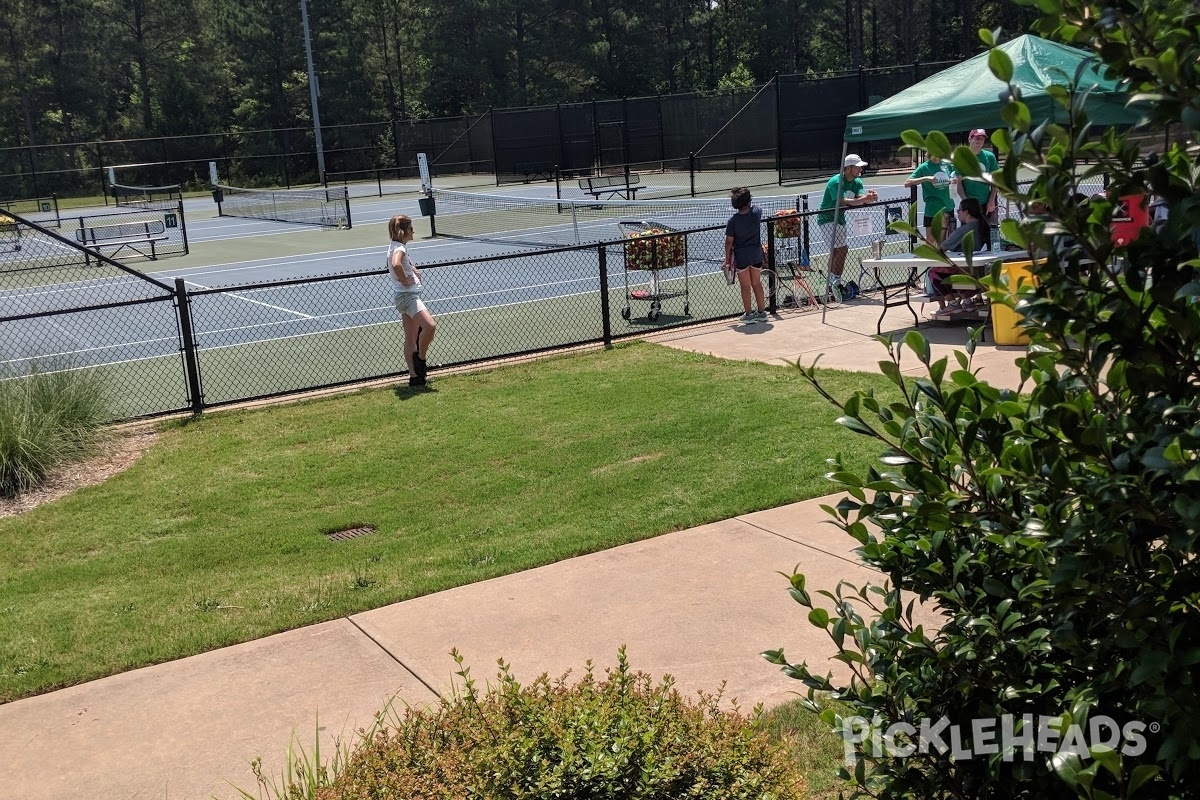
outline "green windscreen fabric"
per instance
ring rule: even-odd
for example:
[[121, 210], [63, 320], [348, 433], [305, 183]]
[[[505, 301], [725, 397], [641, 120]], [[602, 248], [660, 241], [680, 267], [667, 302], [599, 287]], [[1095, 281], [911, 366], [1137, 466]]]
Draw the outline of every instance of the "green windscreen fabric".
[[[865, 110], [848, 116], [844, 138], [849, 142], [899, 138], [903, 130], [958, 132], [980, 127], [990, 129], [1003, 126], [1000, 95], [1006, 86], [990, 72], [988, 65], [988, 52], [984, 52], [928, 78]], [[1013, 83], [1021, 88], [1023, 101], [1029, 106], [1035, 124], [1046, 119], [1066, 121], [1066, 110], [1047, 95], [1046, 86], [1076, 84], [1081, 90], [1091, 87], [1086, 106], [1091, 122], [1101, 125], [1133, 125], [1140, 120], [1142, 112], [1125, 106], [1128, 96], [1115, 82], [1102, 77], [1103, 64], [1086, 52], [1029, 35], [1023, 35], [999, 46], [1013, 62]]]

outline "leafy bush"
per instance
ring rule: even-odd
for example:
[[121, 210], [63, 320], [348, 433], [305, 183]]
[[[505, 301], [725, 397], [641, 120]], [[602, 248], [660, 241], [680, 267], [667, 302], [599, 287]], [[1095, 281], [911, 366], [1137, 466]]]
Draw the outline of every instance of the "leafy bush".
[[464, 680], [464, 691], [428, 710], [408, 709], [401, 718], [363, 739], [342, 768], [314, 795], [322, 800], [394, 797], [409, 800], [441, 798], [593, 800], [599, 798], [646, 800], [801, 798], [801, 777], [749, 717], [720, 707], [720, 696], [702, 696], [698, 704], [685, 701], [668, 678], [655, 685], [647, 674], [632, 672], [622, 649], [617, 667], [598, 680], [590, 667], [578, 684], [543, 676], [527, 686], [520, 685], [502, 661], [496, 685], [481, 693], [465, 668], [458, 673]]
[[103, 383], [95, 373], [87, 371], [60, 371], [51, 373], [36, 373], [23, 377], [0, 380], [0, 494], [10, 496], [38, 485], [53, 467], [75, 460], [86, 454], [93, 445], [103, 422], [109, 419], [107, 395]]
[[[1200, 313], [1195, 234], [1200, 224], [1200, 151], [1193, 142], [1171, 144], [1159, 158], [1144, 158], [1135, 139], [1113, 129], [1089, 138], [1085, 97], [1061, 90], [1061, 125], [1034, 119], [1012, 88], [1002, 111], [1010, 127], [992, 137], [1006, 155], [1003, 173], [991, 177], [1005, 196], [1027, 208], [1041, 202], [1046, 211], [1003, 225], [1006, 238], [1049, 254], [1037, 270], [1040, 286], [1012, 301], [996, 267], [988, 283], [991, 299], [1018, 307], [1034, 342], [1020, 364], [1022, 391], [1000, 390], [975, 379], [967, 352], [932, 362], [928, 341], [911, 332], [880, 367], [905, 394], [902, 402], [886, 403], [863, 391], [841, 402], [839, 423], [882, 443], [882, 467], [858, 476], [835, 464], [832, 476], [849, 494], [830, 513], [858, 543], [862, 559], [888, 576], [886, 585], [822, 592], [828, 603], [814, 602], [801, 575], [792, 576], [792, 595], [833, 639], [853, 677], [843, 686], [774, 650], [766, 656], [817, 692], [836, 691], [851, 712], [824, 711], [824, 718], [848, 737], [853, 766], [844, 773], [862, 797], [918, 798], [1200, 797], [1200, 560]], [[1038, 0], [1041, 32], [1092, 50], [1136, 91], [1153, 96], [1153, 130], [1183, 121], [1193, 137], [1200, 125], [1197, 88], [1200, 35], [1195, 6], [1182, 0], [1112, 5], [1066, 0]], [[1108, 232], [1118, 197], [1152, 192], [1169, 211], [1165, 226], [1118, 247]], [[945, 135], [907, 132], [904, 141], [950, 159], [966, 175], [980, 172], [966, 148], [952, 151]], [[1081, 202], [1072, 196], [1079, 179], [1108, 175], [1110, 195]], [[912, 617], [914, 597], [941, 614], [938, 630], [924, 630]], [[1030, 747], [1003, 751], [1005, 717], [1015, 736], [1043, 728]], [[925, 364], [925, 375], [914, 380], [899, 370], [903, 346]], [[949, 731], [920, 730], [943, 719], [960, 726], [958, 756]], [[992, 50], [992, 71], [1004, 81], [1010, 67], [1003, 53]], [[1032, 187], [1017, 189], [1019, 168], [1037, 171]]]

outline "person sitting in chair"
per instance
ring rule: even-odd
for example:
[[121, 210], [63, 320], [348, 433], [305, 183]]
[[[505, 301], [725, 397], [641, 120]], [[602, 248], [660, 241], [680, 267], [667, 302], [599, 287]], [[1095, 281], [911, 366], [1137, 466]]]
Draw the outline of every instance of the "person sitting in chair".
[[[957, 211], [959, 225], [943, 243], [942, 248], [947, 253], [965, 253], [967, 235], [971, 234], [973, 239], [972, 246], [974, 252], [984, 251], [990, 247], [991, 239], [991, 227], [979, 199], [968, 197], [961, 200]], [[940, 311], [945, 310], [949, 298], [952, 310], [959, 308], [977, 294], [977, 289], [956, 290], [949, 280], [950, 276], [957, 274], [966, 274], [965, 270], [956, 266], [943, 265], [930, 268], [929, 277]]]

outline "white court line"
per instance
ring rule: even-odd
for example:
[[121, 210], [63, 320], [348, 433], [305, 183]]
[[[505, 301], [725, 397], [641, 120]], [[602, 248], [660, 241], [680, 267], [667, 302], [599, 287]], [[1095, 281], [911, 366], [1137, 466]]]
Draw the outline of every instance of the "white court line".
[[[46, 358], [54, 358], [98, 352], [134, 346], [147, 345], [169, 342], [178, 346], [178, 336], [173, 336], [128, 342], [124, 342], [107, 345], [88, 347], [63, 352], [43, 354], [0, 361], [0, 365], [12, 364]], [[133, 361], [164, 357], [164, 355], [178, 355], [177, 348], [174, 352], [166, 354], [135, 359]], [[113, 363], [127, 363], [122, 361], [120, 362], [105, 362], [99, 365], [92, 366], [102, 366]], [[65, 331], [67, 338], [72, 338], [69, 332]]]
[[[325, 331], [317, 331], [295, 334], [267, 339], [257, 339], [247, 342], [235, 343], [204, 348], [198, 348], [201, 352], [245, 346], [334, 333], [344, 331], [364, 329], [386, 325], [395, 325], [401, 323], [400, 319], [357, 325]], [[556, 295], [552, 298], [539, 298], [473, 309], [465, 309], [458, 311], [440, 312], [439, 316], [446, 317], [492, 309], [514, 307], [534, 303], [542, 303], [549, 299], [562, 299], [593, 294], [592, 290], [561, 295]], [[374, 311], [393, 307], [385, 306]]]
[[[559, 286], [594, 280], [598, 283], [598, 279], [588, 278], [579, 278], [570, 280], [504, 289], [474, 294], [451, 296], [429, 300], [430, 305], [456, 300], [471, 299], [509, 293], [521, 289], [532, 289]], [[196, 332], [197, 336], [204, 335], [214, 335], [291, 324], [296, 320], [272, 321]], [[317, 320], [330, 320], [351, 315], [393, 309], [393, 305], [389, 304], [384, 306], [356, 309], [308, 317]], [[568, 294], [540, 298], [541, 301], [572, 295]], [[462, 312], [444, 312], [449, 313], [464, 313]], [[358, 326], [350, 326], [349, 330]], [[485, 306], [491, 308], [496, 306]]]
[[[294, 315], [306, 319], [313, 319], [313, 316], [291, 309], [259, 301], [250, 298], [242, 297], [237, 291], [226, 291], [218, 290], [219, 294], [231, 297], [245, 302], [262, 306]], [[209, 290], [210, 288], [194, 282], [185, 280], [185, 283], [189, 283], [201, 290]]]

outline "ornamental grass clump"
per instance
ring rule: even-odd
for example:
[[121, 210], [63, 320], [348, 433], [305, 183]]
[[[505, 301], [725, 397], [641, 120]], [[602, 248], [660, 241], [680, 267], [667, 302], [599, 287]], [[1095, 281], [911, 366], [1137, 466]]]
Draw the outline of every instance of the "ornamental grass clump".
[[622, 649], [616, 666], [599, 679], [590, 666], [578, 683], [543, 676], [523, 687], [501, 661], [497, 684], [481, 692], [465, 669], [460, 669], [463, 691], [427, 710], [408, 709], [403, 716], [367, 735], [336, 775], [314, 794], [320, 800], [355, 800], [384, 797], [418, 800], [451, 797], [483, 800], [617, 798], [648, 800], [802, 798], [802, 778], [781, 750], [772, 745], [754, 717], [721, 708], [721, 695], [702, 695], [697, 703], [685, 701], [668, 677], [655, 684], [647, 674], [632, 671]]
[[79, 459], [88, 453], [96, 442], [102, 423], [110, 418], [107, 392], [101, 380], [94, 372], [83, 370], [64, 370], [0, 380], [0, 496], [11, 496], [37, 486], [54, 467]]

